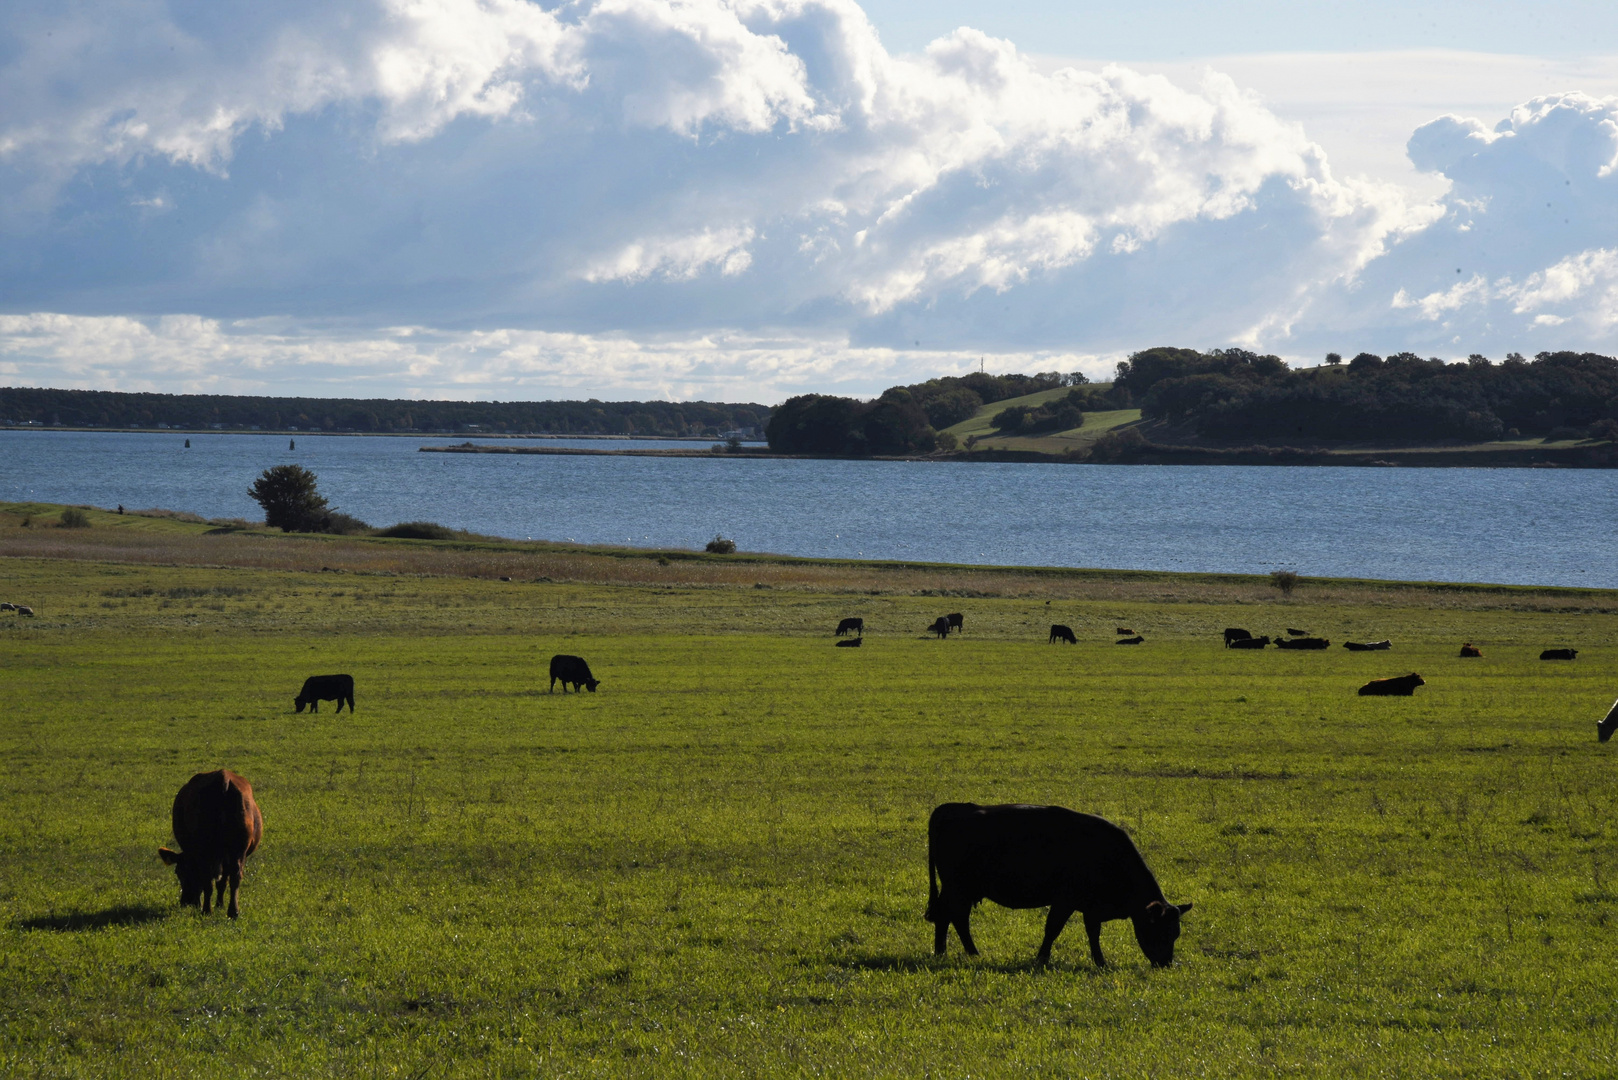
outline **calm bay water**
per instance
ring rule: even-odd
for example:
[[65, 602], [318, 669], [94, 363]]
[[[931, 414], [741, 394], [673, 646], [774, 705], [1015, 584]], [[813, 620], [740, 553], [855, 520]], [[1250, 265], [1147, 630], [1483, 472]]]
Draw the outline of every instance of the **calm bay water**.
[[[188, 510], [210, 517], [261, 517], [245, 490], [263, 468], [292, 461], [312, 469], [333, 506], [377, 525], [417, 519], [509, 537], [693, 548], [722, 533], [746, 551], [948, 562], [1259, 573], [1283, 567], [1314, 576], [1618, 587], [1618, 549], [1611, 532], [1618, 501], [1618, 472], [1587, 470], [1101, 466], [426, 454], [418, 446], [451, 444], [455, 439], [300, 436], [293, 452], [285, 435], [19, 431], [0, 431], [0, 499]], [[693, 446], [688, 443], [533, 440], [535, 446]]]

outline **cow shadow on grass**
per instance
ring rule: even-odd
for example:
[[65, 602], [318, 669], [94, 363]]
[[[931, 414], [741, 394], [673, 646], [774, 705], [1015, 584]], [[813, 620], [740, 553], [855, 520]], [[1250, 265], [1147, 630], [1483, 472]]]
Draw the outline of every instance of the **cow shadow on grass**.
[[116, 926], [137, 926], [168, 918], [173, 908], [147, 903], [117, 905], [93, 912], [52, 913], [47, 915], [18, 920], [15, 924], [18, 929], [72, 932], [103, 929]]
[[1057, 961], [1042, 965], [1031, 957], [1013, 961], [992, 961], [953, 953], [942, 957], [926, 954], [870, 954], [846, 957], [836, 961], [837, 965], [851, 970], [905, 974], [933, 973], [968, 965], [973, 969], [1009, 975], [1049, 972], [1096, 972], [1096, 968], [1087, 962], [1082, 964], [1067, 964]]

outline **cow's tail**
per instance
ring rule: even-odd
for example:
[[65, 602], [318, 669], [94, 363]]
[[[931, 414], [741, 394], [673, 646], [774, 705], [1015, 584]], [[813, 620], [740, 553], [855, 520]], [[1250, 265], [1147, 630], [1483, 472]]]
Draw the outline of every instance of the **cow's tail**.
[[924, 916], [925, 921], [937, 923], [941, 917], [938, 909], [939, 893], [937, 869], [930, 841], [929, 846], [929, 900]]

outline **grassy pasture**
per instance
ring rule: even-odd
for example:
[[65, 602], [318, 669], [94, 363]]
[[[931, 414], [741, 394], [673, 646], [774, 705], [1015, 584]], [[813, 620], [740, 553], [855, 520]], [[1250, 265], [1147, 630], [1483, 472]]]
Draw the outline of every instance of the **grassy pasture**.
[[[1070, 450], [1087, 447], [1107, 433], [1141, 421], [1140, 409], [1087, 412], [1080, 427], [1064, 431], [1043, 433], [1029, 436], [1003, 436], [990, 425], [994, 416], [1012, 406], [1036, 407], [1066, 396], [1071, 388], [1061, 387], [983, 405], [973, 417], [947, 428], [963, 445], [967, 437], [976, 436], [978, 448], [1024, 450], [1061, 455]], [[1096, 384], [1103, 388], [1110, 384]]]
[[[1613, 753], [1592, 731], [1617, 689], [1618, 597], [1600, 592], [1306, 583], [1288, 600], [1254, 579], [928, 568], [767, 559], [683, 559], [528, 545], [296, 540], [173, 522], [124, 530], [23, 528], [0, 519], [0, 597], [32, 604], [39, 616], [0, 621], [0, 1075], [825, 1076], [1612, 1076], [1618, 1069], [1618, 860]], [[1108, 970], [1089, 965], [1081, 926], [1069, 925], [1047, 970], [1031, 968], [1043, 914], [982, 907], [974, 922], [983, 957], [933, 959], [925, 907], [925, 815], [949, 799], [1058, 802], [1127, 824], [1172, 900], [1194, 900], [1174, 969], [1150, 970], [1123, 922], [1107, 928]], [[234, 922], [177, 909], [174, 875], [157, 861], [174, 792], [192, 772], [224, 764], [252, 780], [267, 822]], [[1216, 634], [1225, 625], [1396, 640], [1389, 654], [1225, 652]], [[354, 673], [359, 713], [292, 715], [291, 698], [308, 673]], [[604, 683], [596, 695], [547, 695], [544, 664], [555, 651], [583, 654]], [[1413, 699], [1358, 699], [1360, 682], [1416, 669], [1429, 680]], [[830, 627], [856, 613], [873, 629], [861, 650], [832, 649]], [[921, 627], [952, 609], [966, 613], [964, 638], [927, 641]], [[1080, 646], [1046, 646], [1048, 623], [1072, 624]], [[1538, 662], [1542, 646], [1579, 646], [1574, 664]], [[1115, 624], [1146, 634], [1137, 649], [1111, 645]], [[1462, 639], [1484, 647], [1482, 661], [1456, 657]]]

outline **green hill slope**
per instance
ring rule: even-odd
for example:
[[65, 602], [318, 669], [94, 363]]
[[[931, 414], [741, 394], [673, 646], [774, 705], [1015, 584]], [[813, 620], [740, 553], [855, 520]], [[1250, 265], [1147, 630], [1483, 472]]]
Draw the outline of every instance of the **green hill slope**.
[[[1023, 450], [1060, 454], [1072, 449], [1087, 446], [1109, 432], [1140, 421], [1140, 410], [1134, 409], [1087, 412], [1081, 427], [1059, 432], [1047, 432], [1032, 436], [1006, 436], [996, 433], [989, 422], [1002, 410], [1014, 406], [1035, 407], [1066, 396], [1070, 388], [1062, 387], [984, 405], [972, 418], [945, 429], [956, 437], [963, 448], [968, 437], [976, 437], [975, 449]], [[1110, 384], [1100, 384], [1099, 388], [1104, 389]]]

